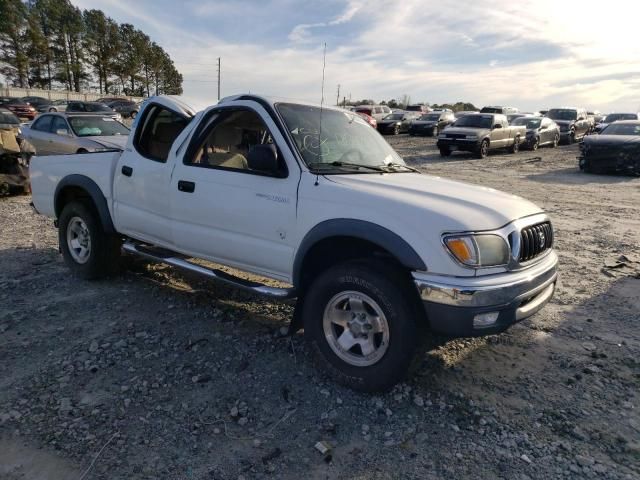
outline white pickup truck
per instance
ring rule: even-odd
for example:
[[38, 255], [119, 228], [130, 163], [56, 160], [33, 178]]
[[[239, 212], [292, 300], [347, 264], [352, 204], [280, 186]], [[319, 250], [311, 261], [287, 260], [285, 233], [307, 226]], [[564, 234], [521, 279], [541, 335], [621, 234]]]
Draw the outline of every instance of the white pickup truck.
[[[376, 131], [357, 115], [344, 110], [238, 94], [197, 113], [173, 96], [149, 98], [136, 118], [125, 150], [118, 151], [33, 158], [30, 169], [34, 208], [57, 221], [61, 253], [72, 271], [89, 280], [110, 273], [124, 252], [185, 269], [273, 298], [297, 300], [290, 331], [303, 329], [321, 365], [335, 379], [359, 390], [386, 390], [404, 376], [413, 357], [419, 326], [426, 325], [433, 331], [450, 336], [475, 336], [497, 333], [540, 310], [553, 296], [557, 275], [557, 256], [553, 248], [553, 230], [549, 219], [539, 207], [515, 195], [419, 173], [407, 165]], [[242, 273], [233, 276], [219, 267], [204, 267], [204, 260], [281, 282], [279, 288], [244, 279]]]

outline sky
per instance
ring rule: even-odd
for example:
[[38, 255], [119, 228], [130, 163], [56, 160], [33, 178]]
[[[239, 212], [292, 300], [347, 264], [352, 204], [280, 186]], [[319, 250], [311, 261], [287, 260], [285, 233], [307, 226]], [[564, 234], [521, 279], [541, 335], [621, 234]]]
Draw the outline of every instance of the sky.
[[516, 2], [509, 0], [327, 0], [312, 2], [289, 0], [135, 0], [71, 0], [82, 9], [98, 8], [120, 23], [132, 23], [161, 45], [171, 56], [184, 78], [184, 97], [199, 109], [217, 102], [216, 61], [221, 56], [222, 68], [221, 96], [247, 92], [319, 102], [322, 96], [323, 52], [326, 43], [324, 102], [336, 104], [338, 84], [341, 98], [387, 100], [409, 95], [412, 102], [438, 103], [468, 101], [479, 107], [486, 105], [507, 105], [530, 111], [568, 105], [603, 111], [640, 111], [640, 42], [636, 36], [640, 4], [631, 0], [527, 0]]

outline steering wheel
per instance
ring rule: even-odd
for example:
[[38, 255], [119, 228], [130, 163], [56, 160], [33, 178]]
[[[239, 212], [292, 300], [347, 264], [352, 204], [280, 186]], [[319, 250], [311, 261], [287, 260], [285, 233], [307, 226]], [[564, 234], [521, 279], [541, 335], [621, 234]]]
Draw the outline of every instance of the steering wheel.
[[352, 149], [349, 149], [343, 153], [338, 161], [338, 162], [342, 162], [346, 159], [345, 158], [354, 153], [356, 153], [357, 154], [359, 158], [359, 162], [362, 163], [363, 157], [362, 151], [354, 148], [350, 148]]

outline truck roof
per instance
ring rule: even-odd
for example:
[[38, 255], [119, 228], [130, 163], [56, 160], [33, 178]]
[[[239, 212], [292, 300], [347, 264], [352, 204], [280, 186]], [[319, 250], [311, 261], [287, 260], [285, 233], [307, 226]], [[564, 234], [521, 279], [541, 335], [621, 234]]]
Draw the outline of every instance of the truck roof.
[[[217, 104], [233, 103], [231, 102], [242, 100], [249, 100], [256, 101], [260, 103], [266, 103], [272, 107], [273, 107], [278, 103], [291, 103], [315, 107], [330, 110], [334, 110], [344, 112], [344, 109], [331, 105], [315, 103], [302, 100], [283, 97], [266, 96], [255, 94], [238, 94], [236, 95], [228, 96], [221, 99]], [[362, 105], [354, 108], [369, 107], [380, 106], [378, 105]]]

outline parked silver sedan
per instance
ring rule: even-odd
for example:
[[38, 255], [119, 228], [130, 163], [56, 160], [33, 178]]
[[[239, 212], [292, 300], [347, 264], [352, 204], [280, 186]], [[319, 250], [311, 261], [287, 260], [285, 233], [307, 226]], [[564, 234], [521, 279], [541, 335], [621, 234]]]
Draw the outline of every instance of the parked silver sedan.
[[68, 154], [94, 152], [111, 150], [115, 149], [124, 150], [130, 131], [125, 125], [107, 116], [92, 114], [49, 113], [38, 116], [29, 127], [22, 128], [22, 136], [34, 146], [38, 156], [61, 154]]

